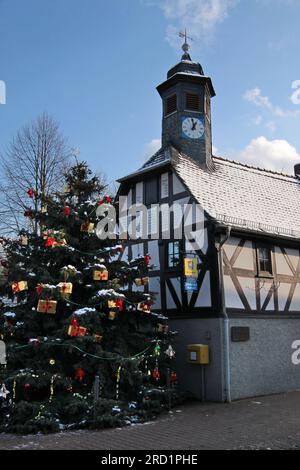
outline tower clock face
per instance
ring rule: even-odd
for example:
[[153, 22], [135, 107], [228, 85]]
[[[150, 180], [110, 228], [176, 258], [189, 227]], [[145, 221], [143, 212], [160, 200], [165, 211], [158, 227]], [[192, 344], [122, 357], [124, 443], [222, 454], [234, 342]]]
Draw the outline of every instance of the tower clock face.
[[196, 139], [200, 139], [204, 136], [204, 132], [205, 130], [203, 121], [201, 119], [193, 117], [183, 117], [182, 120], [182, 136], [185, 138]]

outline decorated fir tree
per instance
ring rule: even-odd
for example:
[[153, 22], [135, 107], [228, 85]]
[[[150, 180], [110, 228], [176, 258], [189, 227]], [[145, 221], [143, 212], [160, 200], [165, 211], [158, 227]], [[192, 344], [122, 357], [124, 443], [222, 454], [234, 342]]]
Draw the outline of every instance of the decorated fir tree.
[[[6, 243], [8, 279], [2, 294], [0, 306], [0, 339], [6, 343], [7, 365], [0, 365], [0, 430], [8, 432], [47, 432], [84, 427], [102, 427], [142, 421], [157, 414], [168, 405], [175, 394], [176, 374], [173, 369], [172, 333], [168, 331], [167, 318], [151, 312], [151, 294], [148, 290], [148, 271], [151, 267], [150, 256], [128, 261], [124, 256], [123, 245], [116, 240], [100, 240], [95, 231], [96, 225], [112, 204], [110, 197], [105, 196], [98, 178], [93, 176], [85, 163], [79, 163], [68, 172], [64, 191], [40, 202], [41, 210], [37, 213], [29, 206], [25, 214], [33, 220], [34, 232], [23, 231], [18, 240]], [[41, 196], [29, 188], [29, 202]], [[145, 293], [137, 292], [134, 286], [145, 285]], [[103, 208], [101, 217], [97, 216], [99, 205]]]

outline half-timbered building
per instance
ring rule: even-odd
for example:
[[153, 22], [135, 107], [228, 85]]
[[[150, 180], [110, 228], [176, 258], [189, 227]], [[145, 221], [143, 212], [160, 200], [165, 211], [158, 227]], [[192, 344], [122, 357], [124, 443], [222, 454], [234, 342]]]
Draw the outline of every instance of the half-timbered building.
[[[211, 79], [205, 75], [200, 64], [193, 62], [188, 52], [188, 45], [184, 44], [184, 54], [180, 62], [169, 70], [166, 80], [156, 88], [162, 99], [163, 114], [162, 123], [162, 148], [135, 172], [120, 179], [119, 196], [127, 196], [129, 204], [144, 204], [147, 209], [147, 235], [129, 241], [123, 256], [130, 258], [150, 254], [152, 266], [149, 285], [137, 288], [156, 293], [153, 309], [167, 314], [171, 318], [172, 326], [178, 331], [176, 360], [180, 387], [203, 399], [204, 379], [206, 399], [221, 401], [300, 388], [300, 214], [299, 210], [300, 192], [299, 165], [295, 169], [295, 175], [281, 174], [212, 155], [211, 100], [215, 95]], [[191, 237], [178, 236], [177, 226], [180, 221], [178, 207], [197, 206], [202, 209], [203, 216], [201, 228], [196, 223], [193, 209], [189, 220]], [[187, 348], [188, 344], [205, 344], [209, 346], [210, 359], [203, 375], [198, 365], [187, 362]], [[183, 270], [185, 258], [197, 258], [197, 280], [190, 287]], [[159, 207], [158, 218], [154, 216], [157, 203]]]

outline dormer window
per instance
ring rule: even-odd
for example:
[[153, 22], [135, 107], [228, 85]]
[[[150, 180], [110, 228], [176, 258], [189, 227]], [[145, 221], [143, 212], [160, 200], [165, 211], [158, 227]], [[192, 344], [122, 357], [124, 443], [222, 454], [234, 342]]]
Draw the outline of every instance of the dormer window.
[[186, 110], [195, 111], [200, 111], [200, 100], [199, 95], [190, 93], [187, 93], [186, 96]]
[[175, 94], [166, 99], [165, 104], [165, 116], [177, 111], [177, 95]]

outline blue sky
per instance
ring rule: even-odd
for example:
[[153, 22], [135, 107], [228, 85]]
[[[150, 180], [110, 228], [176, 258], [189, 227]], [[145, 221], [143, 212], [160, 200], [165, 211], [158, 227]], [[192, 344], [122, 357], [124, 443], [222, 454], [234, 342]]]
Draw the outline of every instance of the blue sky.
[[58, 0], [0, 0], [0, 80], [5, 81], [7, 89], [6, 104], [0, 106], [0, 151], [3, 151], [18, 129], [45, 110], [60, 122], [62, 130], [72, 146], [80, 148], [82, 158], [88, 161], [94, 169], [101, 169], [113, 180], [136, 169], [159, 144], [161, 129], [161, 101], [155, 87], [165, 79], [168, 69], [178, 61], [181, 55], [178, 31], [186, 26], [194, 39], [191, 49], [192, 58], [202, 64], [206, 73], [211, 76], [217, 93], [213, 103], [213, 139], [217, 154], [257, 165], [291, 172], [292, 165], [300, 160], [300, 26], [300, 0]]

